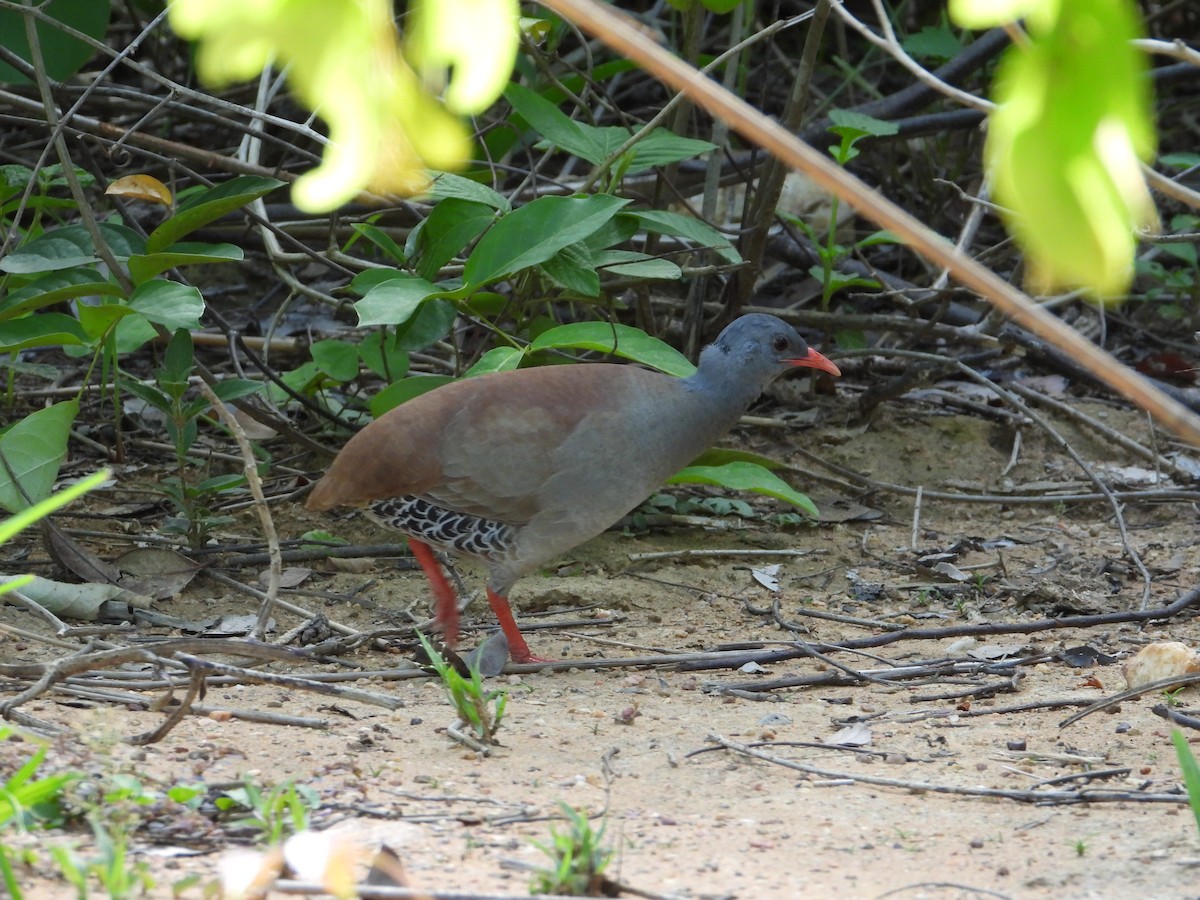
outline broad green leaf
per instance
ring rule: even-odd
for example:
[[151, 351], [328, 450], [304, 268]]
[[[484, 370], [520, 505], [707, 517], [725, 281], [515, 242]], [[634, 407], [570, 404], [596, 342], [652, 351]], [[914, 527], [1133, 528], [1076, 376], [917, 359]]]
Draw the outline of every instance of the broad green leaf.
[[129, 258], [129, 272], [135, 284], [140, 284], [169, 269], [185, 265], [206, 264], [226, 262], [238, 262], [244, 259], [243, 251], [236, 245], [225, 243], [212, 244], [204, 243], [176, 243], [161, 251], [147, 255], [134, 255]]
[[55, 272], [39, 278], [19, 289], [11, 292], [0, 303], [0, 321], [13, 318], [35, 309], [72, 299], [90, 296], [121, 296], [121, 288], [106, 280], [96, 271], [85, 268], [74, 268]]
[[408, 373], [409, 366], [409, 354], [399, 347], [396, 333], [393, 329], [379, 328], [366, 335], [357, 347], [361, 360], [366, 367], [389, 383], [398, 380]]
[[495, 213], [492, 207], [481, 203], [453, 198], [449, 198], [438, 203], [423, 224], [419, 242], [420, 254], [415, 273], [422, 278], [433, 279], [445, 265], [496, 221]]
[[360, 353], [356, 345], [337, 340], [323, 340], [313, 343], [310, 349], [313, 360], [322, 371], [336, 381], [344, 383], [358, 376]]
[[707, 223], [690, 216], [663, 210], [637, 210], [621, 214], [633, 218], [641, 229], [655, 233], [667, 234], [687, 238], [694, 241], [702, 247], [711, 249], [727, 262], [733, 264], [741, 263], [742, 259], [727, 237]]
[[926, 26], [919, 31], [904, 38], [901, 44], [904, 50], [913, 56], [920, 58], [928, 58], [940, 61], [955, 57], [963, 48], [961, 41], [950, 29], [944, 26]]
[[79, 322], [89, 339], [90, 344], [96, 342], [109, 332], [114, 323], [127, 316], [136, 314], [128, 306], [120, 303], [107, 303], [95, 304], [79, 303], [76, 310]]
[[242, 175], [189, 196], [176, 213], [151, 232], [146, 242], [146, 252], [153, 254], [165, 250], [184, 236], [286, 184], [280, 180], [263, 176], [252, 176]]
[[[38, 42], [47, 75], [53, 80], [64, 81], [76, 73], [95, 53], [93, 47], [84, 41], [71, 36], [50, 22], [36, 21], [35, 25]], [[104, 39], [111, 12], [111, 0], [53, 0], [39, 5], [41, 10], [58, 22], [100, 41]], [[0, 44], [27, 62], [33, 60], [25, 29], [25, 15], [14, 9], [0, 10]], [[0, 63], [0, 83], [27, 84], [32, 80], [5, 63]]]
[[595, 265], [605, 273], [643, 279], [666, 280], [677, 280], [682, 277], [682, 271], [676, 264], [668, 260], [633, 251], [615, 250], [608, 250], [595, 255]]
[[0, 354], [23, 349], [45, 346], [80, 345], [88, 343], [88, 337], [81, 325], [75, 318], [61, 313], [38, 313], [0, 323]]
[[254, 381], [249, 379], [232, 378], [223, 380], [212, 386], [213, 392], [220, 400], [227, 403], [240, 398], [261, 392], [265, 386], [263, 382]]
[[560, 250], [557, 254], [542, 264], [541, 268], [554, 282], [568, 291], [586, 297], [593, 298], [599, 295], [600, 281], [592, 255], [584, 242], [578, 242]]
[[441, 293], [438, 287], [422, 278], [401, 273], [393, 273], [395, 277], [391, 277], [367, 291], [362, 299], [353, 304], [358, 315], [360, 327], [403, 324], [413, 317], [424, 301]]
[[58, 403], [32, 413], [15, 424], [0, 436], [0, 452], [4, 459], [4, 465], [0, 465], [0, 506], [12, 513], [17, 513], [49, 497], [62, 462], [66, 455], [70, 429], [79, 411], [78, 402], [73, 400]]
[[790, 469], [787, 465], [771, 458], [753, 452], [721, 448], [709, 449], [692, 461], [690, 465], [708, 467], [722, 466], [732, 462], [743, 462], [755, 464], [769, 470]]
[[733, 462], [718, 466], [689, 466], [667, 481], [672, 484], [693, 483], [713, 485], [735, 490], [750, 491], [783, 500], [796, 506], [813, 518], [819, 517], [819, 511], [807, 496], [795, 490], [780, 478], [761, 466], [747, 462]]
[[351, 227], [398, 263], [406, 263], [407, 257], [404, 251], [391, 236], [381, 229], [371, 223], [352, 223]]
[[488, 351], [472, 366], [464, 373], [464, 377], [469, 377], [496, 372], [516, 369], [524, 358], [525, 354], [522, 350], [508, 346], [494, 348]]
[[116, 328], [116, 347], [118, 355], [124, 355], [135, 351], [158, 338], [158, 332], [145, 316], [138, 314], [126, 315], [118, 321]]
[[433, 179], [424, 194], [435, 200], [453, 198], [482, 203], [502, 212], [511, 211], [511, 205], [507, 198], [485, 185], [466, 177], [451, 173], [441, 172], [434, 174]]
[[829, 115], [830, 120], [833, 124], [829, 130], [842, 136], [854, 139], [861, 137], [894, 135], [898, 133], [898, 127], [896, 123], [878, 119], [855, 111], [842, 109], [832, 109]]
[[1158, 219], [1140, 169], [1140, 161], [1151, 159], [1156, 145], [1146, 56], [1130, 42], [1142, 34], [1137, 12], [1129, 0], [1060, 0], [1031, 9], [1027, 23], [1030, 41], [1007, 49], [995, 77], [995, 95], [998, 105], [990, 118], [984, 159], [993, 179], [994, 195], [1015, 238], [1026, 254], [1029, 285], [1037, 291], [1082, 287], [1101, 297], [1120, 296], [1127, 288], [1134, 274], [1135, 228], [1153, 226]]
[[503, 217], [479, 241], [467, 262], [464, 273], [464, 283], [474, 289], [534, 265], [544, 263], [565, 247], [587, 238], [606, 224], [619, 210], [631, 201], [609, 195], [595, 195], [586, 197], [541, 197]]
[[149, 322], [160, 325], [173, 332], [179, 329], [193, 330], [200, 328], [200, 318], [205, 308], [203, 297], [196, 288], [161, 279], [155, 279], [138, 286], [132, 295], [129, 305], [132, 310], [141, 314]]
[[528, 352], [552, 349], [581, 349], [613, 354], [651, 367], [671, 375], [685, 377], [695, 372], [695, 366], [671, 346], [637, 328], [620, 324], [611, 324], [600, 322], [583, 322], [554, 327], [542, 333], [529, 345]]
[[448, 335], [457, 316], [457, 310], [454, 304], [440, 299], [431, 299], [423, 303], [417, 313], [406, 322], [395, 327], [395, 346], [401, 350], [412, 351], [424, 349]]
[[658, 128], [637, 142], [632, 149], [633, 160], [626, 171], [630, 175], [700, 156], [716, 149], [715, 145], [707, 141], [679, 136], [663, 128]]
[[[16, 274], [34, 274], [91, 265], [99, 262], [91, 236], [83, 225], [71, 225], [49, 231], [27, 243], [0, 260], [0, 271]], [[101, 222], [98, 227], [109, 248], [119, 260], [144, 252], [145, 241], [136, 232], [124, 226]]]
[[394, 383], [373, 396], [369, 402], [370, 411], [376, 419], [388, 411], [415, 397], [441, 386], [452, 382], [456, 379], [445, 376], [424, 375], [408, 377]]
[[605, 146], [599, 141], [601, 129], [579, 123], [569, 117], [554, 104], [537, 93], [516, 83], [511, 83], [504, 89], [504, 96], [520, 116], [538, 133], [556, 147], [594, 164], [599, 163], [622, 142], [619, 138], [617, 143], [606, 153]]

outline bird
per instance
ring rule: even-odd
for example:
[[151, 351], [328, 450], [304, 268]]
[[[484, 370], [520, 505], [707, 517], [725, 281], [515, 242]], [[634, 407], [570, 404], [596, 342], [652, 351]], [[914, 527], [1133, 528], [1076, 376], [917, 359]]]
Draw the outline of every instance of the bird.
[[507, 595], [519, 579], [611, 526], [729, 431], [772, 380], [792, 367], [807, 367], [840, 376], [838, 366], [808, 345], [791, 325], [770, 314], [746, 314], [732, 321], [701, 353], [694, 374], [678, 377], [627, 364], [597, 362], [524, 368], [460, 379], [413, 398], [374, 420], [348, 441], [307, 498], [306, 508], [318, 512], [342, 506], [361, 507], [375, 522], [404, 534], [435, 595], [435, 624], [448, 648], [457, 644], [459, 624], [456, 596], [432, 550], [479, 560], [487, 568], [487, 596], [515, 662], [548, 662], [533, 655], [513, 616]]

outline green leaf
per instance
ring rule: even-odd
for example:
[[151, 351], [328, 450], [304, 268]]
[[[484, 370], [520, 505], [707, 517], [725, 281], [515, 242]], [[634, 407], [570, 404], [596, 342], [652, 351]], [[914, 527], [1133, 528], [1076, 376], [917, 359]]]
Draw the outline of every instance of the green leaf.
[[604, 272], [610, 274], [649, 280], [678, 280], [683, 276], [680, 267], [669, 260], [633, 251], [617, 250], [608, 250], [596, 255], [595, 265]]
[[838, 109], [832, 109], [829, 115], [830, 121], [834, 124], [828, 129], [835, 134], [855, 140], [862, 137], [896, 135], [899, 129], [897, 123], [881, 120], [852, 110]]
[[[51, 22], [38, 21], [34, 24], [47, 76], [54, 80], [63, 81], [76, 73], [96, 53], [91, 45], [66, 33]], [[111, 7], [110, 0], [53, 0], [41, 6], [41, 10], [57, 21], [102, 42], [110, 19]], [[11, 9], [0, 10], [0, 44], [27, 62], [33, 60], [25, 29], [25, 14]], [[0, 83], [15, 84], [28, 84], [31, 80], [7, 64], [0, 62]]]
[[1037, 292], [1083, 287], [1102, 298], [1124, 294], [1134, 274], [1135, 228], [1156, 226], [1157, 216], [1139, 165], [1152, 158], [1156, 142], [1146, 55], [1131, 43], [1143, 33], [1136, 9], [1128, 0], [1060, 0], [1030, 9], [1026, 24], [1030, 40], [1007, 49], [997, 71], [994, 91], [998, 106], [990, 115], [984, 160], [993, 180], [994, 195], [1008, 227], [1025, 253], [1031, 288]]
[[265, 386], [264, 383], [248, 379], [230, 378], [219, 382], [212, 387], [213, 393], [223, 402], [227, 403], [240, 398], [261, 392]]
[[444, 300], [434, 299], [423, 303], [416, 315], [403, 324], [396, 327], [395, 343], [397, 348], [408, 351], [423, 349], [448, 335], [458, 314], [454, 305]]
[[322, 340], [314, 343], [310, 348], [313, 360], [322, 371], [336, 381], [343, 383], [350, 381], [358, 376], [360, 353], [356, 345], [337, 340]]
[[368, 404], [373, 417], [378, 418], [391, 409], [413, 398], [443, 385], [452, 383], [455, 379], [447, 376], [412, 376], [393, 383], [372, 397]]
[[164, 222], [150, 234], [146, 242], [146, 248], [149, 253], [158, 253], [178, 241], [184, 236], [284, 185], [283, 181], [269, 177], [244, 175], [235, 177], [214, 187], [205, 189], [189, 196], [177, 212]]
[[103, 278], [97, 271], [85, 268], [74, 268], [53, 272], [39, 278], [19, 289], [11, 292], [0, 303], [0, 321], [16, 317], [32, 310], [67, 300], [90, 296], [121, 296], [121, 291], [119, 287]]
[[436, 278], [439, 270], [496, 221], [494, 208], [478, 202], [449, 198], [438, 203], [423, 224], [419, 240], [420, 256], [415, 273], [422, 278], [431, 279]]
[[12, 352], [18, 350], [44, 346], [82, 345], [89, 342], [88, 336], [78, 321], [73, 317], [60, 313], [40, 313], [0, 323], [0, 352]]
[[0, 506], [12, 513], [17, 513], [49, 497], [62, 462], [66, 455], [70, 429], [79, 411], [79, 403], [73, 400], [58, 403], [32, 413], [9, 428], [0, 438], [0, 450], [5, 464], [0, 466]]
[[584, 242], [577, 242], [561, 250], [554, 256], [541, 265], [542, 270], [558, 285], [581, 296], [588, 297], [595, 297], [599, 295], [600, 281], [592, 256]]
[[807, 496], [797, 491], [773, 473], [759, 465], [747, 462], [733, 462], [720, 466], [689, 466], [667, 481], [672, 484], [693, 483], [713, 485], [733, 490], [749, 491], [789, 502], [814, 518], [819, 517], [819, 511]]
[[539, 198], [503, 217], [480, 239], [467, 262], [464, 273], [464, 284], [474, 289], [529, 267], [546, 262], [565, 247], [582, 240], [596, 232], [630, 201], [607, 195], [568, 198], [548, 196]]
[[691, 465], [710, 467], [721, 466], [734, 462], [743, 462], [752, 463], [768, 470], [789, 469], [790, 467], [783, 463], [766, 456], [752, 452], [722, 448], [710, 448], [692, 461]]
[[641, 229], [651, 232], [688, 238], [703, 247], [713, 250], [728, 263], [735, 264], [742, 262], [740, 255], [725, 235], [707, 223], [690, 216], [663, 210], [638, 210], [621, 214], [623, 219], [626, 215], [634, 219]]
[[1188, 795], [1189, 803], [1199, 830], [1200, 828], [1200, 768], [1184, 734], [1177, 728], [1172, 730], [1172, 741], [1174, 745]]
[[497, 347], [488, 351], [472, 366], [464, 373], [464, 377], [469, 377], [496, 372], [516, 369], [524, 358], [525, 354], [522, 350], [512, 347]]
[[[83, 225], [71, 225], [49, 231], [27, 243], [0, 260], [0, 271], [16, 274], [31, 274], [54, 271], [96, 264], [99, 260], [91, 236]], [[98, 229], [115, 257], [121, 260], [145, 251], [145, 242], [136, 232], [124, 226], [100, 222]]]
[[554, 327], [542, 333], [529, 345], [528, 352], [552, 349], [582, 349], [608, 353], [635, 361], [672, 375], [685, 377], [695, 372], [695, 366], [671, 346], [637, 328], [620, 324], [611, 324], [600, 322], [583, 322]]
[[103, 303], [95, 305], [84, 303], [78, 303], [76, 309], [79, 322], [89, 339], [89, 343], [93, 343], [104, 337], [117, 321], [127, 316], [136, 314], [128, 306], [118, 303]]
[[427, 192], [430, 197], [436, 200], [453, 198], [482, 203], [502, 212], [511, 211], [511, 205], [507, 199], [491, 188], [474, 180], [452, 173], [441, 172], [437, 174]]
[[200, 318], [205, 308], [204, 301], [198, 289], [162, 279], [154, 279], [136, 288], [130, 300], [130, 308], [144, 316], [147, 321], [160, 325], [171, 331], [182, 329], [194, 330], [200, 327]]
[[693, 158], [717, 149], [715, 145], [707, 141], [679, 136], [664, 128], [658, 128], [637, 142], [632, 149], [633, 159], [627, 170], [628, 174], [637, 174], [658, 167]]
[[147, 255], [135, 254], [129, 258], [129, 266], [130, 274], [135, 284], [140, 284], [169, 269], [185, 265], [204, 264], [227, 262], [241, 262], [244, 258], [244, 254], [240, 247], [226, 243], [211, 244], [205, 243], [176, 243], [161, 251]]
[[351, 227], [357, 232], [397, 262], [403, 264], [408, 259], [404, 251], [391, 236], [381, 229], [371, 223], [352, 223]]
[[958, 55], [963, 50], [963, 45], [956, 35], [948, 28], [943, 26], [926, 26], [916, 33], [909, 35], [902, 40], [901, 45], [906, 52], [915, 57], [932, 59], [937, 61], [948, 60]]
[[504, 96], [516, 111], [531, 127], [555, 146], [593, 164], [598, 164], [625, 140], [618, 137], [615, 144], [608, 148], [602, 138], [603, 130], [576, 122], [564, 113], [553, 103], [531, 90], [515, 83], [510, 83], [504, 91]]
[[358, 315], [360, 327], [383, 325], [398, 325], [408, 322], [428, 298], [439, 296], [443, 293], [438, 287], [425, 279], [403, 273], [394, 272], [391, 277], [367, 291], [362, 299], [353, 304]]
[[403, 377], [409, 370], [409, 354], [398, 346], [398, 337], [393, 329], [379, 328], [366, 335], [357, 347], [361, 359], [364, 365], [374, 373], [389, 383]]

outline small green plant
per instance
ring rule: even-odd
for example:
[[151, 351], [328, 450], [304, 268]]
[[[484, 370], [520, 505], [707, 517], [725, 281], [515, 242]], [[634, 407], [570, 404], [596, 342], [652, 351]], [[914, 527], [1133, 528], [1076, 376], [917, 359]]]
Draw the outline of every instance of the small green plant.
[[1198, 830], [1200, 830], [1200, 766], [1190, 748], [1186, 736], [1178, 729], [1173, 729], [1172, 734], [1172, 740], [1178, 758], [1189, 800], [1189, 805], [1195, 818]]
[[[785, 216], [789, 222], [802, 230], [811, 241], [820, 262], [810, 268], [810, 274], [822, 283], [822, 310], [827, 309], [832, 296], [840, 290], [849, 287], [880, 288], [880, 283], [875, 279], [839, 273], [837, 265], [854, 251], [878, 244], [898, 242], [897, 238], [887, 231], [876, 232], [848, 247], [837, 242], [837, 228], [840, 203], [838, 196], [832, 195], [828, 233], [823, 238], [805, 220], [792, 216]], [[830, 112], [830, 131], [841, 140], [827, 149], [839, 165], [844, 167], [862, 152], [855, 146], [864, 138], [895, 134], [899, 128], [896, 124], [848, 110], [835, 109]]]
[[[64, 814], [61, 801], [63, 791], [73, 782], [81, 778], [81, 772], [69, 771], [38, 777], [38, 773], [44, 762], [47, 750], [44, 744], [37, 748], [21, 766], [4, 781], [0, 793], [0, 832], [9, 828], [25, 831], [62, 825]], [[18, 851], [0, 842], [0, 885], [13, 900], [22, 900], [24, 895], [20, 889], [14, 865], [30, 865], [36, 862], [35, 855], [30, 851]], [[14, 728], [0, 726], [0, 741], [6, 741], [19, 734]]]
[[1078, 857], [1082, 857], [1086, 855], [1087, 851], [1087, 844], [1085, 839], [1080, 838], [1075, 841], [1073, 845], [1074, 851]]
[[241, 787], [228, 791], [214, 803], [222, 811], [231, 811], [239, 808], [251, 811], [249, 815], [234, 824], [256, 828], [260, 833], [259, 839], [262, 844], [271, 845], [281, 843], [287, 836], [310, 829], [312, 813], [321, 806], [319, 795], [310, 787], [287, 781], [269, 790], [263, 790], [247, 778]]
[[145, 896], [157, 885], [150, 874], [148, 864], [142, 860], [130, 862], [129, 849], [132, 831], [125, 822], [106, 822], [102, 809], [97, 809], [88, 815], [88, 822], [92, 830], [97, 852], [95, 856], [87, 858], [80, 856], [74, 849], [64, 846], [52, 847], [51, 854], [65, 879], [76, 888], [78, 897], [84, 900], [88, 895], [88, 880], [95, 878], [111, 900], [119, 900], [140, 895]]
[[546, 843], [534, 841], [534, 845], [550, 858], [552, 865], [536, 871], [529, 889], [532, 894], [564, 894], [601, 896], [604, 879], [603, 874], [613, 858], [613, 850], [603, 845], [606, 826], [602, 824], [597, 830], [593, 828], [586, 813], [560, 802], [559, 806], [569, 827], [563, 832], [551, 825], [551, 839]]
[[1179, 703], [1180, 695], [1183, 691], [1185, 687], [1180, 687], [1173, 690], [1164, 690], [1163, 694], [1164, 699], [1168, 707], [1176, 707]]
[[[233, 520], [229, 517], [215, 515], [212, 510], [216, 500], [226, 493], [241, 487], [246, 481], [242, 473], [211, 477], [196, 481], [191, 475], [189, 455], [198, 434], [198, 421], [210, 409], [209, 401], [203, 397], [188, 397], [189, 380], [194, 368], [193, 346], [190, 334], [184, 329], [177, 330], [168, 345], [161, 366], [155, 371], [155, 386], [130, 379], [125, 383], [130, 392], [164, 415], [166, 429], [174, 446], [176, 474], [164, 480], [161, 488], [176, 507], [181, 515], [167, 518], [163, 530], [185, 535], [191, 547], [201, 548], [215, 528]], [[253, 381], [234, 379], [216, 384], [214, 392], [224, 402], [258, 391], [262, 385]]]
[[469, 666], [469, 677], [464, 677], [440, 654], [424, 634], [417, 633], [422, 647], [441, 681], [449, 699], [461, 722], [471, 728], [477, 738], [487, 744], [497, 744], [495, 736], [502, 722], [507, 703], [508, 693], [506, 689], [486, 690], [478, 665]]

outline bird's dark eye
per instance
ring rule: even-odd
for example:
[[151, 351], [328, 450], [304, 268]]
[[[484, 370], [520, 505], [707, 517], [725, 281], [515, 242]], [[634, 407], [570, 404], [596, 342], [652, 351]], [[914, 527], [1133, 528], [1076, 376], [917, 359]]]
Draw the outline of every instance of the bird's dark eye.
[[783, 335], [776, 335], [772, 340], [772, 349], [777, 352], [782, 352], [788, 349], [789, 343], [788, 339]]

